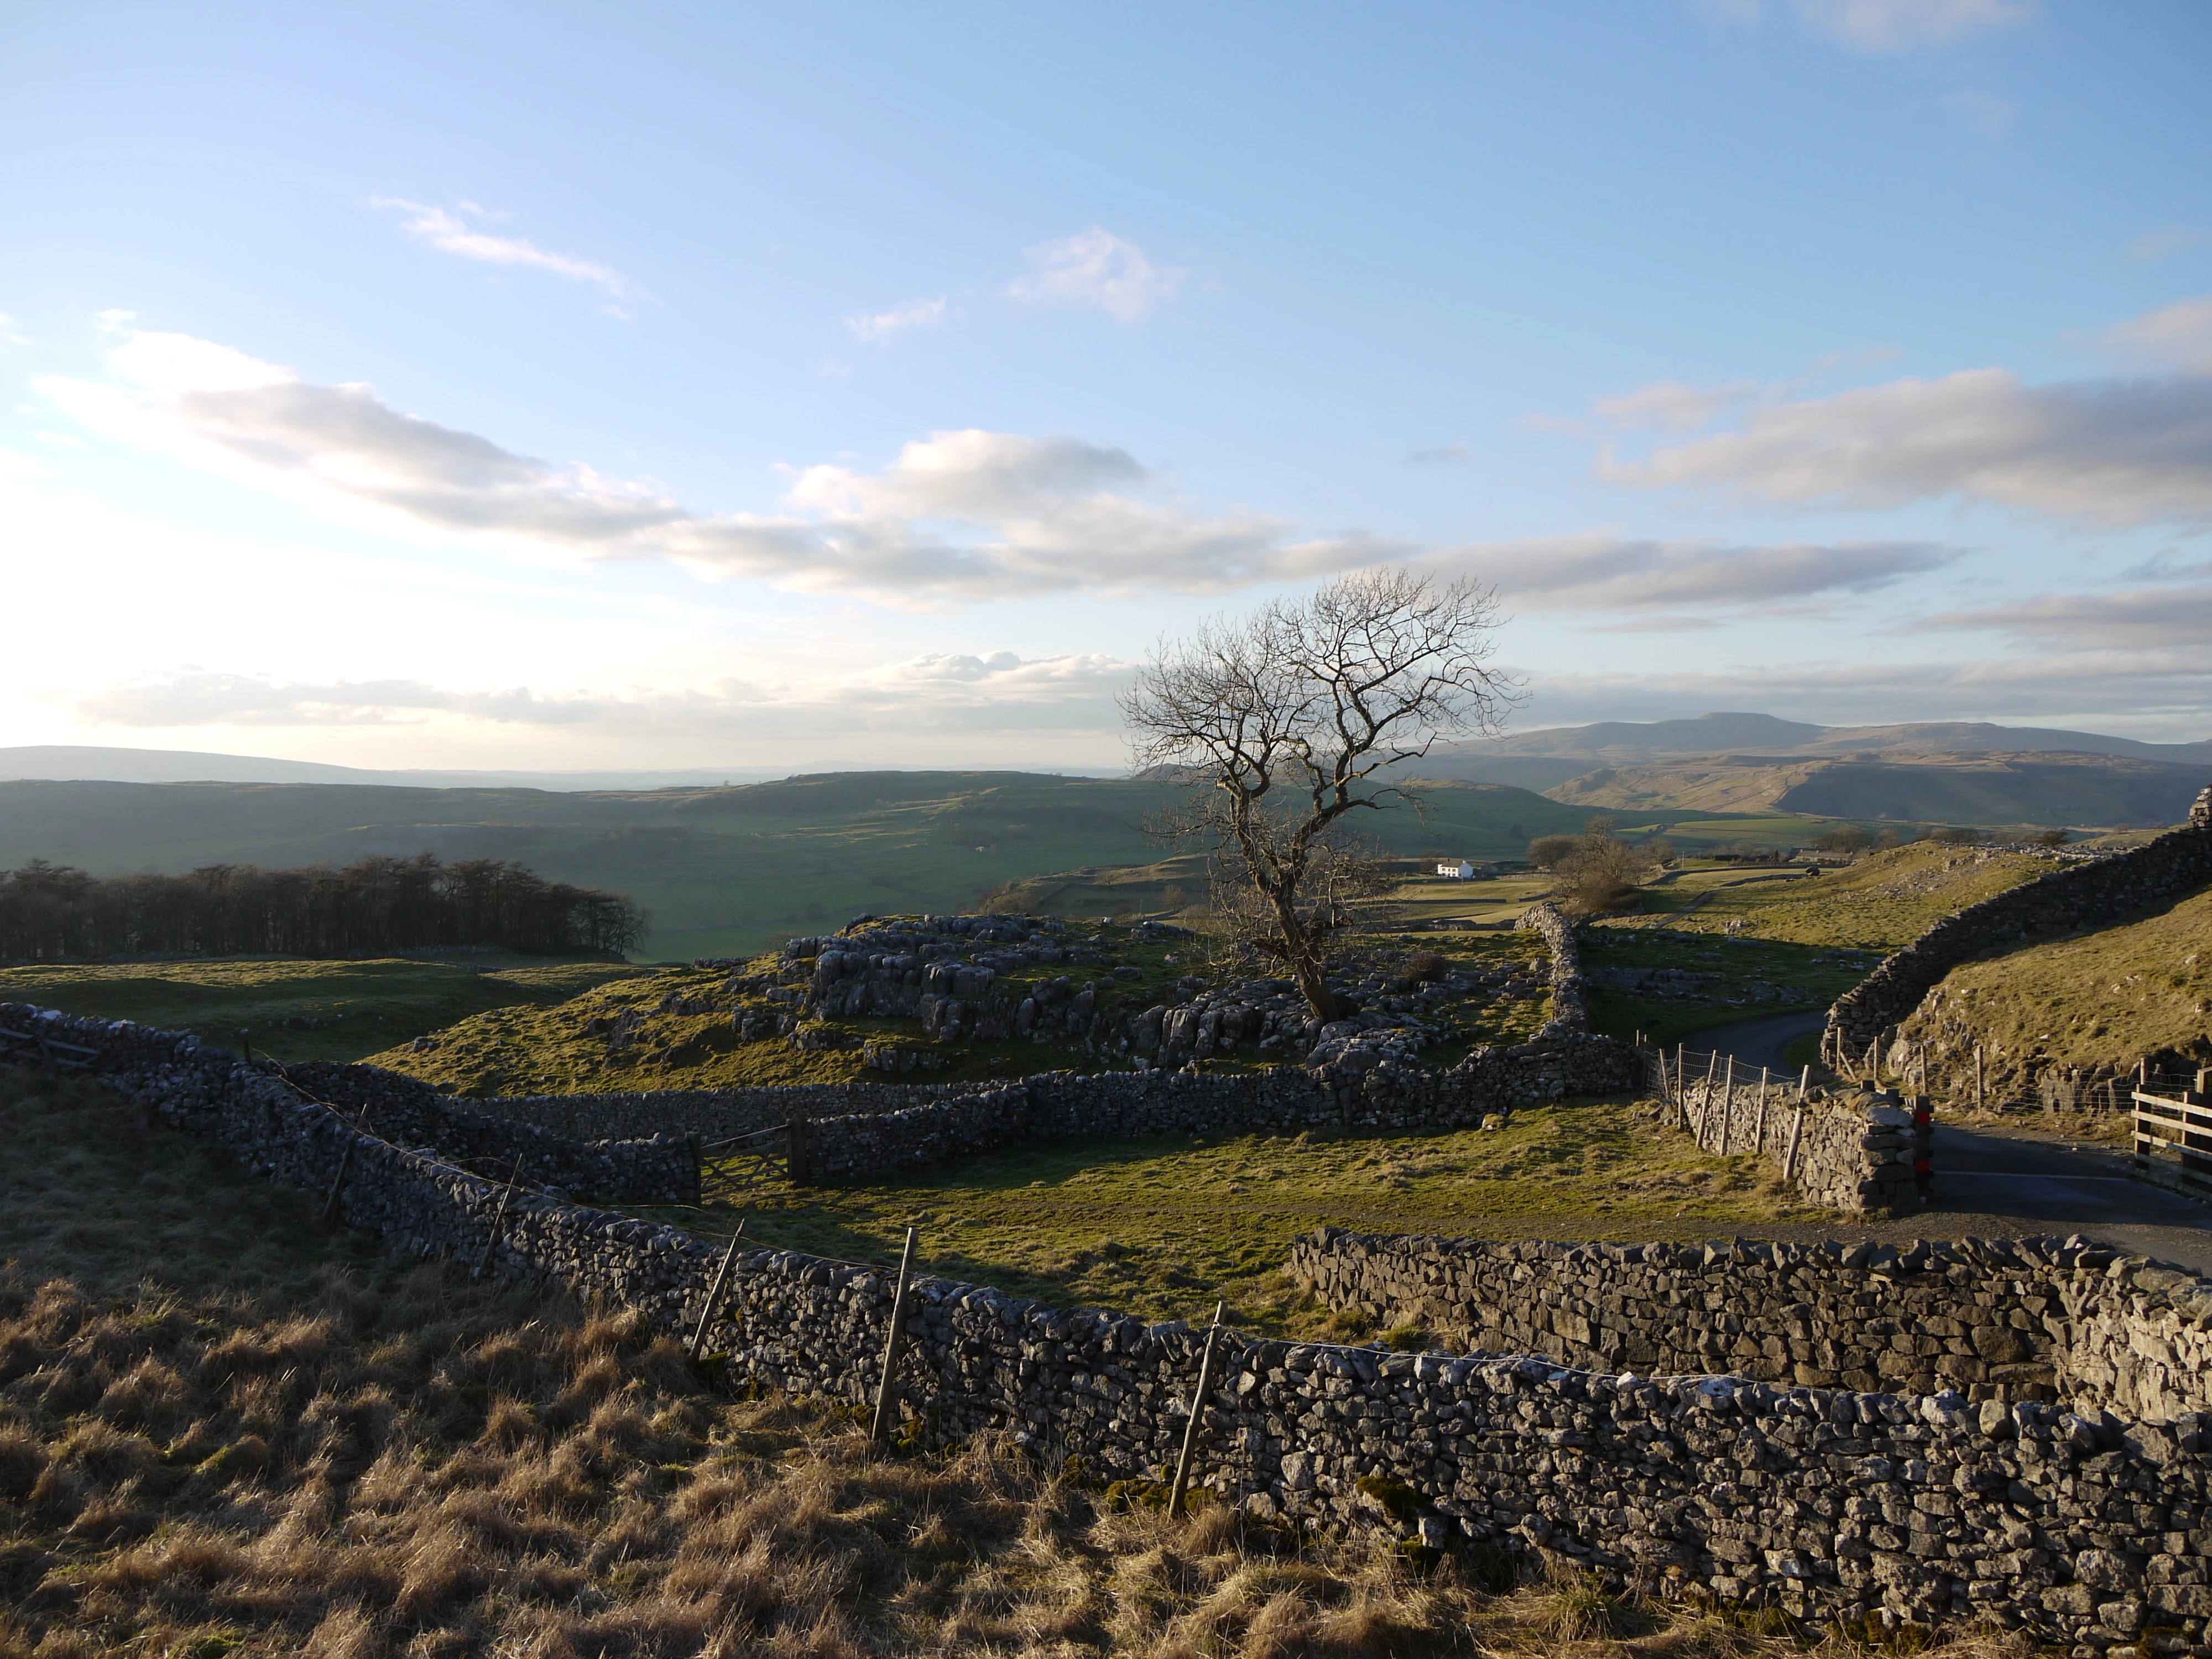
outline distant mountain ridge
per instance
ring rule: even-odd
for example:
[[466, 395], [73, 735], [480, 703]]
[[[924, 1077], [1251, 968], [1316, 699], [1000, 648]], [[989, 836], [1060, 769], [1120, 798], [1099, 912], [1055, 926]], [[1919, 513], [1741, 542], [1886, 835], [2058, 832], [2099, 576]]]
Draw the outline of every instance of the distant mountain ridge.
[[[1738, 754], [1783, 757], [1902, 750], [1916, 753], [2087, 753], [2184, 764], [2212, 763], [2212, 740], [2167, 744], [2062, 729], [2010, 726], [1985, 722], [1939, 722], [1882, 726], [1824, 726], [1753, 713], [1714, 713], [1698, 717], [1646, 722], [1607, 721], [1583, 726], [1540, 729], [1491, 741], [1442, 745], [1430, 757], [1430, 764], [1480, 764], [1488, 758], [1617, 757], [1616, 765]], [[1437, 775], [1468, 776], [1458, 769]], [[1484, 777], [1474, 781], [1510, 781], [1514, 780]]]

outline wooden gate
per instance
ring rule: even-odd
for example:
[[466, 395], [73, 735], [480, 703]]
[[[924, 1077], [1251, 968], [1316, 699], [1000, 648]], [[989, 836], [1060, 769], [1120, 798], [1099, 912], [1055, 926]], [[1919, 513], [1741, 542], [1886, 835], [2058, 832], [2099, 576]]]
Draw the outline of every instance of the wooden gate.
[[698, 1152], [701, 1203], [731, 1199], [772, 1181], [805, 1182], [805, 1123], [801, 1120], [700, 1146]]
[[27, 1060], [35, 1058], [52, 1066], [72, 1070], [88, 1069], [99, 1053], [95, 1049], [58, 1042], [34, 1030], [22, 1031], [0, 1025], [0, 1059]]
[[2141, 1088], [2133, 1091], [2135, 1161], [2139, 1173], [2154, 1182], [2202, 1199], [2212, 1199], [2212, 1098], [2207, 1098], [2208, 1073], [2198, 1072], [2195, 1088], [2172, 1087], [2160, 1093]]

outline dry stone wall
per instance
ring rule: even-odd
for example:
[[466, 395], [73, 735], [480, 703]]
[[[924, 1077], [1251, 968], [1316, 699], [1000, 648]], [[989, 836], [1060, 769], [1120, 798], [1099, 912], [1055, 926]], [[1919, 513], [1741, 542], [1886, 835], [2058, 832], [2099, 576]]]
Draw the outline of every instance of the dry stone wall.
[[[1199, 1402], [1203, 1484], [1256, 1512], [1582, 1564], [1606, 1578], [1779, 1608], [1815, 1622], [1978, 1620], [2100, 1652], [2159, 1626], [2184, 1645], [2201, 1644], [2212, 1608], [2212, 1458], [2201, 1410], [2154, 1423], [2034, 1402], [1789, 1387], [1724, 1376], [1664, 1379], [1581, 1369], [1548, 1358], [1394, 1355], [1327, 1345], [1246, 1340], [1231, 1336], [1216, 1388]], [[354, 1129], [345, 1111], [183, 1034], [39, 1016], [52, 1036], [94, 1049], [93, 1072], [286, 1185], [336, 1195], [339, 1216], [409, 1250], [459, 1256], [638, 1308], [672, 1336], [698, 1322], [720, 1254], [684, 1232], [524, 1193]], [[925, 1279], [915, 1286], [897, 1390], [925, 1440], [940, 1443], [1000, 1429], [1054, 1461], [1074, 1455], [1105, 1476], [1163, 1479], [1187, 1427], [1201, 1338], [1185, 1326], [1047, 1308], [988, 1288]], [[869, 1392], [893, 1293], [885, 1269], [767, 1250], [739, 1255], [707, 1341], [729, 1379], [858, 1402]]]
[[1832, 1065], [1861, 1057], [1890, 1030], [1903, 1022], [1952, 969], [1972, 958], [2017, 945], [2035, 935], [2106, 923], [2113, 918], [2212, 881], [2212, 789], [2206, 790], [2192, 810], [2191, 823], [2135, 849], [2063, 869], [2008, 890], [1944, 918], [1884, 962], [1832, 1006], [1823, 1040], [1823, 1058]]
[[1723, 1372], [1784, 1385], [1924, 1393], [1957, 1388], [1971, 1401], [2063, 1400], [2160, 1421], [2212, 1410], [2212, 1281], [2075, 1238], [1874, 1243], [1558, 1244], [1362, 1235], [1325, 1228], [1293, 1249], [1290, 1273], [1326, 1304], [1386, 1322], [1413, 1322], [1452, 1343], [1507, 1352], [1538, 1352], [1565, 1364], [1653, 1374]]
[[1931, 1122], [1925, 1110], [1913, 1110], [1897, 1095], [1869, 1090], [1799, 1089], [1777, 1080], [1750, 1080], [1739, 1081], [1726, 1074], [1677, 1083], [1670, 1091], [1684, 1123], [1705, 1149], [1725, 1154], [1755, 1153], [1784, 1172], [1808, 1201], [1849, 1213], [1902, 1214], [1925, 1204], [1925, 1182], [1932, 1175]]

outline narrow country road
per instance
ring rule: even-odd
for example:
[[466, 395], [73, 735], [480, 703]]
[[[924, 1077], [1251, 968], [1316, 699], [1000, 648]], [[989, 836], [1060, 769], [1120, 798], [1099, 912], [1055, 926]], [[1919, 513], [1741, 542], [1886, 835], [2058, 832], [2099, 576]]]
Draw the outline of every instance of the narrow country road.
[[[2212, 1276], [2212, 1208], [2133, 1178], [2130, 1157], [2113, 1147], [2051, 1137], [2010, 1126], [1973, 1128], [1946, 1121], [1938, 1110], [1933, 1146], [1934, 1190], [1929, 1207], [1907, 1218], [1851, 1226], [1774, 1228], [1777, 1237], [1809, 1238], [1848, 1234], [1854, 1237], [1990, 1236], [2078, 1232], [2134, 1254], [2148, 1255]], [[1686, 1040], [1687, 1046], [1735, 1057], [1738, 1068], [1785, 1070], [1781, 1054], [1790, 1043], [1822, 1027], [1824, 1013], [1803, 1012], [1759, 1017], [1706, 1030]]]

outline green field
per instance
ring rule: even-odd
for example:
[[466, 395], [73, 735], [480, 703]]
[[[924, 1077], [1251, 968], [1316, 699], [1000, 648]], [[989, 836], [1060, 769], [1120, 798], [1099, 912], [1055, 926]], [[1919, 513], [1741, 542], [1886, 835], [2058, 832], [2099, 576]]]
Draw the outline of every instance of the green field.
[[638, 1212], [724, 1238], [742, 1212], [750, 1239], [853, 1261], [895, 1260], [906, 1225], [918, 1226], [923, 1270], [952, 1279], [987, 1283], [1060, 1307], [1101, 1306], [1156, 1319], [1203, 1319], [1220, 1297], [1241, 1328], [1280, 1334], [1364, 1335], [1359, 1323], [1314, 1308], [1281, 1274], [1294, 1240], [1323, 1224], [1384, 1232], [1571, 1239], [1693, 1237], [1824, 1213], [1790, 1206], [1773, 1176], [1751, 1158], [1706, 1156], [1685, 1133], [1662, 1127], [1656, 1105], [1602, 1101], [1524, 1109], [1504, 1129], [1391, 1135], [1249, 1133], [1116, 1142], [1071, 1140], [1012, 1149], [894, 1180], [823, 1188], [766, 1188], [737, 1207]]
[[1634, 917], [1599, 924], [1605, 927], [1662, 927], [1686, 931], [1722, 932], [1733, 923], [1756, 937], [1812, 945], [1885, 951], [1901, 947], [1946, 915], [2060, 867], [2054, 858], [1923, 842], [1863, 856], [1856, 864], [1812, 877], [1732, 867], [1686, 868], [1662, 878], [1644, 890], [1643, 909]]
[[553, 1006], [594, 987], [647, 970], [603, 963], [546, 963], [480, 972], [477, 968], [408, 960], [337, 962], [250, 958], [204, 962], [23, 967], [0, 970], [0, 1001], [29, 1002], [82, 1017], [130, 1019], [152, 1026], [188, 1030], [215, 1044], [237, 1049], [242, 1028], [254, 1048], [289, 1063], [310, 1060], [350, 1061], [495, 1007]]
[[[777, 935], [830, 930], [865, 912], [966, 911], [986, 892], [1024, 878], [1152, 864], [1167, 854], [1140, 826], [1169, 797], [1164, 783], [1014, 773], [886, 772], [831, 775], [737, 787], [579, 793], [315, 784], [0, 782], [0, 867], [40, 857], [102, 873], [184, 870], [224, 862], [295, 866], [382, 854], [520, 860], [548, 878], [629, 893], [653, 913], [653, 928], [642, 953], [661, 960], [749, 954]], [[1519, 857], [1533, 836], [1580, 829], [1590, 812], [1505, 786], [1446, 782], [1430, 787], [1427, 817], [1405, 808], [1375, 813], [1361, 827], [1402, 856]], [[1664, 813], [1637, 820], [1689, 848], [1741, 841], [1794, 846], [1821, 832], [1823, 822], [1788, 817]]]

